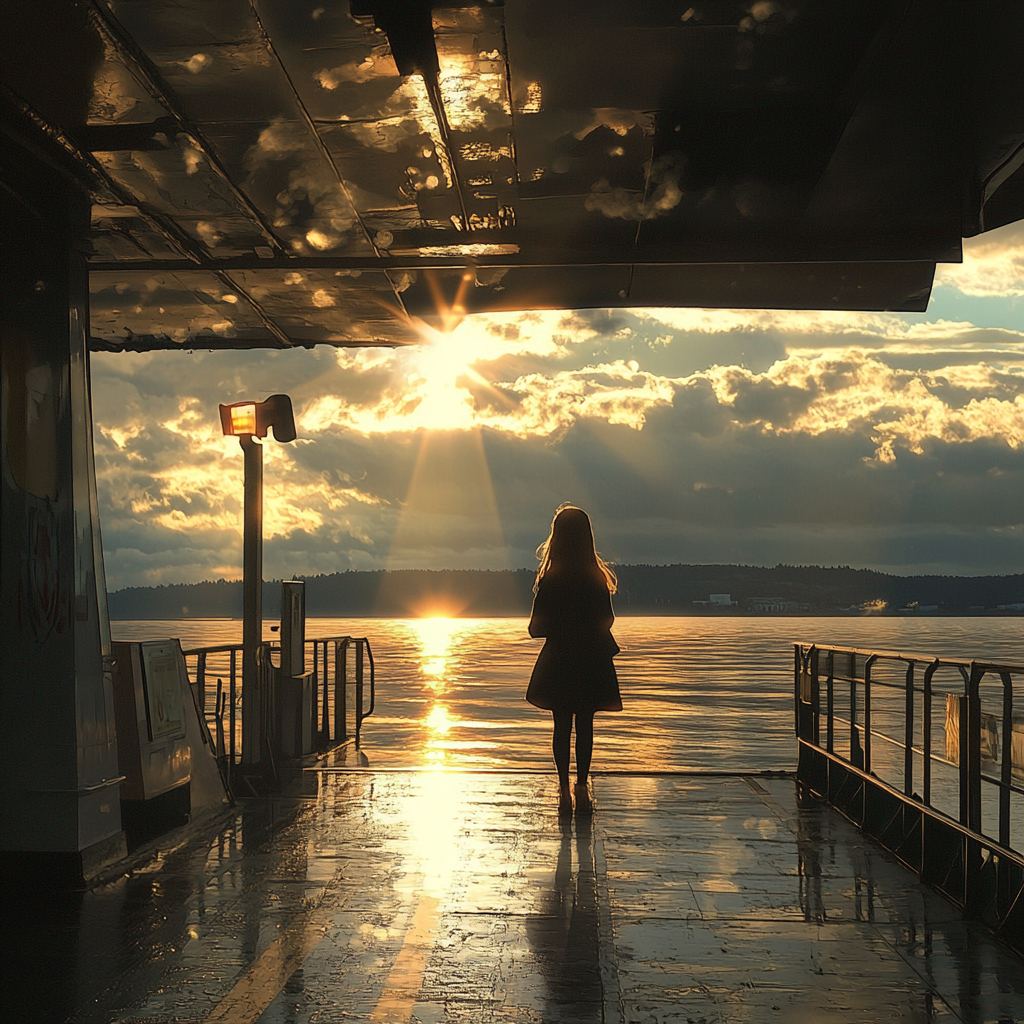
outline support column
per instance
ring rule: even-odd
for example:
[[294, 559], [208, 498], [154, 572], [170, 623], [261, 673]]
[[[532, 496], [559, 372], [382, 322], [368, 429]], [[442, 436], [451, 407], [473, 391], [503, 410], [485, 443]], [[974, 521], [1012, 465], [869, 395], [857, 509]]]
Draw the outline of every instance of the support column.
[[262, 533], [263, 519], [263, 478], [262, 445], [252, 436], [241, 436], [239, 440], [244, 456], [243, 585], [242, 734], [242, 763], [248, 765], [259, 764], [263, 759], [264, 706], [267, 695], [263, 694], [260, 667], [257, 662], [257, 650], [262, 641], [262, 615], [263, 553]]
[[110, 641], [97, 505], [87, 341], [88, 287], [85, 253], [89, 226], [89, 201], [43, 156], [12, 141], [3, 170], [2, 247], [9, 256], [2, 279], [2, 439], [0, 617], [0, 843], [5, 858], [49, 871], [54, 878], [85, 879], [126, 851], [120, 820], [118, 765], [109, 659]]

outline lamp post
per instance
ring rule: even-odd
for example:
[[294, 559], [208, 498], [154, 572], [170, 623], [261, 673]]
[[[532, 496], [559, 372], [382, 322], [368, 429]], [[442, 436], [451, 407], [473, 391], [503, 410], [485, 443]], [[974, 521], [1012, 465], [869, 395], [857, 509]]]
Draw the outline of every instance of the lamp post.
[[267, 695], [261, 691], [257, 651], [262, 642], [262, 595], [263, 447], [256, 438], [266, 438], [273, 427], [275, 441], [292, 442], [296, 437], [291, 398], [279, 393], [260, 403], [245, 402], [219, 406], [223, 434], [237, 436], [244, 455], [243, 573], [242, 728], [242, 764], [259, 764], [263, 759], [263, 746]]

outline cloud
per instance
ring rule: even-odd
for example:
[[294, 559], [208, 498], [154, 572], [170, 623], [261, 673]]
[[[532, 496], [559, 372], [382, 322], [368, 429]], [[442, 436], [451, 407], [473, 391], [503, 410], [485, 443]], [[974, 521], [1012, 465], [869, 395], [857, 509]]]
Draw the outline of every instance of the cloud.
[[429, 567], [527, 565], [557, 503], [573, 500], [592, 510], [607, 554], [624, 561], [844, 562], [909, 571], [928, 565], [938, 571], [1012, 571], [1024, 564], [1024, 349], [1020, 332], [888, 315], [679, 310], [618, 310], [471, 316], [448, 336], [424, 328], [425, 344], [406, 348], [93, 355], [93, 378], [102, 527], [111, 587], [241, 575], [241, 456], [236, 442], [220, 437], [216, 404], [288, 392], [295, 402], [300, 439], [291, 445], [266, 444], [266, 569], [268, 576], [402, 565]]
[[[710, 382], [721, 402], [732, 406], [743, 422], [759, 424], [765, 431], [818, 435], [830, 431], [867, 431], [876, 445], [875, 457], [886, 462], [895, 459], [895, 444], [919, 455], [927, 438], [955, 444], [985, 438], [1001, 440], [1014, 450], [1024, 444], [1024, 377], [1011, 377], [981, 366], [947, 368], [943, 375], [896, 370], [867, 353], [852, 348], [843, 353], [811, 358], [792, 356], [776, 364], [764, 374], [755, 374], [737, 367], [716, 368], [702, 375]], [[966, 402], [954, 406], [950, 399], [950, 390], [964, 393]], [[1005, 397], [992, 397], [993, 390], [1003, 392]]]
[[935, 284], [939, 287], [951, 287], [968, 296], [1024, 296], [1024, 220], [1009, 225], [964, 241], [964, 261], [960, 264], [941, 264], [937, 269]]
[[[778, 360], [761, 372], [734, 365], [714, 366], [687, 375], [669, 376], [642, 369], [637, 357], [557, 368], [575, 357], [591, 353], [598, 331], [575, 318], [539, 319], [523, 325], [513, 343], [481, 324], [465, 324], [450, 335], [434, 334], [424, 347], [399, 350], [390, 355], [339, 354], [339, 367], [373, 363], [381, 388], [363, 404], [346, 403], [333, 394], [316, 400], [302, 412], [301, 426], [312, 433], [342, 427], [367, 433], [445, 429], [483, 429], [556, 439], [581, 420], [593, 419], [641, 430], [651, 409], [673, 404], [678, 394], [705, 381], [720, 405], [737, 423], [756, 425], [766, 433], [806, 433], [814, 436], [829, 431], [858, 431], [873, 439], [876, 459], [892, 460], [898, 446], [919, 454], [926, 438], [960, 443], [984, 437], [999, 438], [1013, 449], [1024, 443], [1024, 375], [1007, 374], [980, 363], [945, 366], [931, 372], [893, 367], [871, 351], [854, 347], [817, 354], [801, 350]], [[635, 332], [623, 324], [615, 330], [616, 339], [629, 344]], [[523, 371], [510, 378], [495, 375], [507, 365]], [[898, 337], [930, 333], [910, 324]], [[654, 341], [664, 348], [674, 344], [667, 335]], [[671, 315], [657, 320], [663, 329]], [[568, 323], [574, 335], [561, 333]], [[540, 366], [528, 368], [538, 355]]]

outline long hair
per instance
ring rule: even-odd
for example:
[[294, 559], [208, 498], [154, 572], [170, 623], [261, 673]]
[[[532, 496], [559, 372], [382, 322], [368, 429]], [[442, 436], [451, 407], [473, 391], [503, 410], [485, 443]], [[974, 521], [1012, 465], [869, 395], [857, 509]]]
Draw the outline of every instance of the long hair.
[[614, 572], [596, 550], [591, 522], [585, 510], [565, 503], [556, 510], [548, 537], [537, 549], [539, 564], [534, 586], [534, 593], [538, 589], [541, 579], [548, 576], [559, 576], [580, 579], [589, 579], [599, 582], [613, 594], [617, 591], [617, 580]]

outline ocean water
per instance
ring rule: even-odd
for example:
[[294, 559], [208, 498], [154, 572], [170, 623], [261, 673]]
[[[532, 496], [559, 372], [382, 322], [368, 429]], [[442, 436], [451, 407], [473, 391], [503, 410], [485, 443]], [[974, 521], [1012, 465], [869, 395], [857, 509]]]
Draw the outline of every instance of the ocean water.
[[[796, 761], [793, 702], [793, 643], [798, 641], [1021, 664], [1024, 660], [1024, 621], [1020, 618], [833, 618], [631, 617], [618, 619], [613, 630], [623, 652], [616, 658], [624, 711], [599, 714], [595, 722], [595, 771], [729, 771], [794, 770]], [[370, 637], [376, 660], [376, 712], [363, 726], [362, 761], [376, 767], [550, 768], [550, 715], [527, 704], [522, 697], [542, 642], [528, 637], [525, 618], [479, 619], [318, 619], [307, 620], [307, 638], [346, 635]], [[241, 641], [240, 620], [165, 620], [112, 622], [113, 638], [127, 640], [179, 637], [186, 648]], [[873, 691], [873, 727], [898, 738], [903, 737], [903, 693], [879, 688]], [[876, 736], [873, 745], [873, 768], [881, 778], [903, 787], [903, 750]], [[936, 675], [932, 736], [937, 750], [944, 754], [945, 692], [963, 692], [958, 674]], [[954, 816], [957, 808], [956, 771], [940, 764], [933, 767], [933, 803]], [[992, 684], [983, 695], [985, 710], [1001, 712], [1001, 694]], [[1013, 811], [1015, 841], [1024, 822], [1024, 803], [1015, 796]], [[903, 675], [880, 664], [874, 678], [897, 682]], [[848, 728], [837, 722], [837, 750], [846, 754]], [[995, 830], [995, 805], [986, 798], [986, 826]], [[837, 714], [849, 707], [848, 691], [836, 694]], [[265, 638], [276, 638], [267, 621]], [[922, 777], [919, 757], [914, 782]]]

